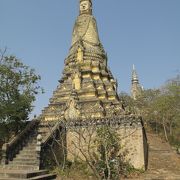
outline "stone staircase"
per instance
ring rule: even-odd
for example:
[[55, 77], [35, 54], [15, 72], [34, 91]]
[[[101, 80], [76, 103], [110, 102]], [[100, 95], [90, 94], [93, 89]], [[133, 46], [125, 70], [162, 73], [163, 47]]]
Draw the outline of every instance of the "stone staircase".
[[18, 154], [14, 157], [12, 161], [10, 161], [6, 168], [9, 169], [14, 169], [27, 170], [25, 169], [32, 170], [38, 170], [39, 168], [39, 162], [37, 158], [36, 151], [36, 144], [37, 142], [36, 137], [35, 135], [31, 137], [30, 142], [28, 142]]
[[171, 146], [157, 135], [151, 132], [150, 131], [147, 135], [149, 146], [149, 157], [148, 170], [144, 173], [139, 176], [131, 178], [125, 179], [126, 180], [180, 180], [180, 155], [179, 155], [173, 150]]
[[[5, 179], [3, 180], [9, 179], [7, 180], [24, 179], [33, 179], [31, 180], [39, 179], [48, 180], [55, 179], [56, 175], [55, 174], [51, 174], [46, 170], [40, 170], [40, 151], [38, 155], [37, 147], [38, 149], [37, 142], [37, 136], [40, 135], [42, 136], [42, 141], [46, 138], [49, 132], [49, 126], [47, 123], [41, 122], [36, 124], [36, 125], [31, 127], [31, 131], [29, 131], [29, 136], [27, 132], [27, 136], [25, 141], [21, 144], [24, 144], [18, 149], [16, 143], [17, 145], [23, 136], [25, 139], [25, 136], [20, 135], [21, 138], [15, 137], [15, 139], [7, 145], [7, 147], [11, 146], [15, 148], [14, 151], [16, 151], [16, 153], [13, 152], [13, 157], [9, 158], [8, 162], [4, 163], [5, 164], [1, 163], [0, 170], [0, 180]], [[5, 153], [8, 154], [8, 151]], [[24, 133], [23, 131], [22, 134]]]

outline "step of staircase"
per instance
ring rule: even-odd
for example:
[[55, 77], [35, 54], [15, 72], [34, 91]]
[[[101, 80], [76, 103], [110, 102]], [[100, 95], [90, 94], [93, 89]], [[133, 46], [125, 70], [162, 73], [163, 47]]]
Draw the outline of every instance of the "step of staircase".
[[20, 161], [15, 159], [16, 160], [14, 160], [9, 164], [14, 165], [18, 165], [16, 166], [21, 165], [28, 165], [37, 166], [38, 165], [38, 161], [37, 160], [33, 160], [32, 162], [32, 160], [28, 161], [23, 161], [25, 160]]
[[33, 144], [27, 144], [26, 148], [34, 149], [33, 148], [35, 149], [37, 145], [37, 143]]
[[29, 145], [34, 144], [34, 146], [37, 142], [37, 138], [36, 140], [37, 137], [34, 137], [34, 138], [28, 141], [27, 145]]
[[24, 153], [25, 154], [21, 153], [23, 154], [17, 154], [15, 158], [13, 159], [18, 158], [22, 158], [24, 159], [29, 158], [27, 159], [32, 158], [34, 159], [38, 156], [36, 154], [32, 154], [28, 153], [30, 154]]
[[38, 145], [34, 144], [29, 144], [24, 148], [31, 149], [36, 149], [36, 146]]
[[24, 151], [20, 151], [18, 155], [21, 155], [19, 156], [23, 155], [22, 156], [27, 155], [28, 157], [31, 156], [29, 157], [36, 156], [36, 151], [22, 150]]
[[49, 133], [47, 132], [39, 132], [39, 134], [43, 137], [47, 135]]
[[32, 153], [30, 154], [35, 153], [36, 153], [36, 150], [34, 148], [33, 150], [29, 149], [26, 147], [24, 148], [22, 148], [24, 149], [19, 152], [22, 153]]
[[56, 175], [54, 174], [46, 174], [48, 175], [43, 175], [32, 178], [29, 179], [31, 180], [55, 180], [56, 179]]
[[0, 180], [9, 180], [22, 179], [20, 180], [25, 179], [30, 179], [35, 180], [35, 179], [39, 180], [40, 179], [47, 180], [51, 180], [56, 178], [56, 175], [54, 174], [49, 174], [47, 170], [30, 171], [16, 170], [10, 170], [4, 169], [0, 169]]
[[30, 171], [39, 170], [39, 166], [35, 165], [26, 165], [22, 164], [24, 165], [16, 164], [8, 164], [7, 166], [6, 164], [6, 169], [13, 170], [29, 170]]
[[37, 144], [37, 142], [35, 143], [28, 143], [25, 147], [32, 149], [30, 148], [36, 148]]
[[16, 156], [18, 157], [14, 158], [13, 162], [14, 160], [17, 161], [37, 161], [37, 160], [36, 156], [32, 157], [22, 156]]

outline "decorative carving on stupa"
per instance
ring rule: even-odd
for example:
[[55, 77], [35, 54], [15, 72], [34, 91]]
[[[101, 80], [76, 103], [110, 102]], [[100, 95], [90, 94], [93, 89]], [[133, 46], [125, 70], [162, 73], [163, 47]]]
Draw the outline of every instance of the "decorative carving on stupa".
[[80, 90], [81, 88], [81, 75], [80, 71], [77, 70], [76, 69], [72, 75], [72, 79], [73, 83], [72, 81], [72, 87], [76, 90]]
[[91, 16], [92, 12], [92, 0], [80, 0], [80, 15], [85, 14], [90, 14]]
[[79, 47], [77, 51], [77, 61], [80, 63], [84, 62], [83, 61], [83, 50]]
[[[42, 117], [46, 120], [56, 120], [54, 115], [60, 112], [65, 115], [59, 117], [67, 119], [72, 118], [100, 118], [122, 113], [123, 110], [117, 94], [117, 83], [107, 65], [107, 54], [106, 54], [102, 44], [101, 44], [98, 32], [96, 20], [92, 14], [92, 4], [91, 0], [80, 0], [80, 12], [75, 22], [72, 35], [72, 41], [70, 49], [66, 59], [65, 60], [65, 65], [60, 82], [57, 88], [54, 92], [49, 105], [43, 112]], [[72, 95], [75, 91], [77, 99], [73, 101]], [[53, 105], [54, 110], [50, 109]]]
[[72, 93], [69, 99], [66, 104], [66, 108], [64, 114], [64, 115], [65, 120], [78, 120], [76, 119], [80, 118], [80, 108], [77, 103], [78, 102], [78, 98], [76, 92], [74, 91], [72, 91]]

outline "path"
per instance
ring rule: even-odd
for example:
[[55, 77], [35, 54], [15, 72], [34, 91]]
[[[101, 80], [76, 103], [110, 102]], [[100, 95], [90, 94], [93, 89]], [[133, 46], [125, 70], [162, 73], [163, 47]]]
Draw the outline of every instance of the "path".
[[174, 152], [169, 144], [161, 139], [161, 138], [154, 134], [149, 133], [147, 134], [149, 146], [149, 163], [147, 172], [146, 172], [139, 177], [137, 178], [132, 179], [134, 180], [176, 180], [180, 180], [180, 155], [176, 154], [176, 152]]

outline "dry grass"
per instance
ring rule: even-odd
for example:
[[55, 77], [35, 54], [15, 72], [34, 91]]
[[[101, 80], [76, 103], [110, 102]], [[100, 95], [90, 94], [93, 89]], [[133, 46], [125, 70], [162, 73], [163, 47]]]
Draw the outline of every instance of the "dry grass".
[[86, 164], [77, 162], [68, 167], [64, 170], [60, 169], [62, 168], [57, 168], [52, 172], [54, 172], [58, 175], [57, 179], [60, 180], [95, 180], [95, 178], [93, 174]]

